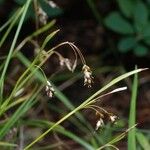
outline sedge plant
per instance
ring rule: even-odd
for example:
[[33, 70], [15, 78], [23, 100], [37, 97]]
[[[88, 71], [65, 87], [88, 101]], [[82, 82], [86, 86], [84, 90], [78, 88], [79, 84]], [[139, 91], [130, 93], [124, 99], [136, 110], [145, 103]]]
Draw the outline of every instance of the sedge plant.
[[[59, 30], [54, 31], [47, 36], [41, 45], [34, 39], [36, 38], [44, 32], [49, 30], [55, 23], [55, 21], [47, 22], [47, 18], [46, 14], [38, 2], [34, 1], [39, 10], [35, 10], [38, 19], [36, 23], [42, 25], [35, 32], [28, 36], [21, 42], [17, 45], [16, 45], [19, 34], [21, 34], [21, 28], [25, 19], [26, 14], [30, 5], [31, 5], [31, 0], [27, 0], [23, 7], [19, 9], [16, 13], [16, 18], [14, 21], [11, 17], [0, 29], [0, 32], [8, 27], [8, 28], [0, 40], [1, 46], [4, 44], [12, 29], [19, 19], [18, 26], [8, 54], [3, 60], [1, 64], [0, 89], [0, 115], [3, 119], [0, 125], [0, 146], [7, 147], [15, 148], [19, 146], [25, 150], [29, 149], [38, 142], [53, 131], [53, 132], [60, 133], [68, 137], [78, 143], [85, 148], [89, 150], [100, 149], [111, 147], [117, 149], [114, 144], [124, 137], [135, 125], [133, 124], [124, 132], [116, 138], [106, 144], [100, 141], [97, 131], [104, 125], [104, 119], [106, 115], [108, 117], [110, 122], [115, 123], [117, 116], [101, 107], [96, 104], [96, 102], [100, 101], [102, 97], [118, 92], [128, 89], [125, 87], [119, 87], [109, 92], [105, 92], [114, 85], [126, 78], [141, 71], [145, 70], [145, 68], [140, 69], [136, 69], [120, 76], [114, 79], [92, 95], [81, 103], [79, 106], [75, 107], [63, 93], [55, 86], [51, 80], [51, 78], [47, 77], [45, 72], [42, 68], [45, 63], [53, 56], [57, 57], [58, 62], [60, 67], [67, 68], [69, 71], [74, 72], [77, 66], [78, 58], [82, 64], [82, 69], [81, 71], [84, 78], [84, 85], [91, 89], [93, 82], [93, 78], [92, 69], [88, 66], [86, 61], [80, 50], [74, 43], [66, 41], [59, 44], [47, 50], [46, 48], [50, 40], [57, 34]], [[25, 121], [24, 116], [39, 103], [41, 103], [40, 99], [43, 94], [43, 89], [45, 89], [45, 96], [50, 99], [56, 96], [56, 97], [62, 101], [70, 112], [65, 115], [59, 120], [55, 123], [51, 121], [47, 120], [35, 119], [30, 119], [27, 121]], [[6, 94], [4, 89], [8, 75], [7, 73], [10, 61], [14, 59], [18, 59], [26, 68], [14, 83], [10, 93]], [[31, 142], [25, 145], [23, 141], [22, 126], [35, 126], [39, 128], [43, 128], [47, 130], [42, 133]], [[97, 134], [92, 135], [91, 139], [85, 140], [64, 128], [60, 125], [66, 120], [70, 120], [77, 128], [81, 129], [85, 133], [94, 132]], [[96, 126], [94, 130], [82, 115], [82, 110], [86, 109], [92, 109], [99, 118], [95, 124]], [[17, 144], [6, 141], [9, 133], [16, 124], [20, 131], [20, 144]], [[25, 44], [31, 43], [35, 49], [35, 56], [32, 61], [25, 57], [21, 51]], [[72, 51], [74, 56], [74, 60], [67, 58], [62, 55], [60, 50], [63, 46], [69, 46]], [[60, 144], [61, 146], [61, 142], [58, 144], [49, 146], [56, 147]], [[90, 143], [99, 143], [94, 146]], [[14, 112], [9, 116], [9, 112]]]

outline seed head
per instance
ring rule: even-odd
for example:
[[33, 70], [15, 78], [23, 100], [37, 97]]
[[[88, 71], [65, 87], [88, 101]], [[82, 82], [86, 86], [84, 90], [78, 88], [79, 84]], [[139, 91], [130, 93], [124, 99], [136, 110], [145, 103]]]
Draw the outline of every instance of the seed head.
[[114, 123], [118, 117], [115, 115], [110, 115], [109, 117], [111, 122]]
[[72, 71], [72, 66], [71, 61], [67, 58], [65, 58], [65, 64], [69, 71]]
[[85, 65], [84, 65], [82, 69], [84, 74], [84, 85], [88, 85], [86, 86], [91, 87], [91, 85], [93, 82], [92, 72], [89, 66]]
[[75, 68], [75, 66], [72, 66], [72, 64], [70, 60], [71, 59], [60, 57], [60, 66], [63, 66], [61, 67], [66, 66], [68, 70], [73, 72]]
[[48, 97], [52, 98], [55, 92], [55, 91], [50, 82], [48, 80], [47, 82], [47, 86], [46, 84], [45, 90], [47, 94]]
[[104, 123], [102, 118], [101, 118], [97, 121], [95, 130], [98, 130], [99, 128], [104, 126]]
[[40, 7], [38, 7], [37, 12], [37, 14], [39, 18], [40, 23], [44, 25], [47, 23], [48, 16], [47, 15], [45, 11]]
[[54, 1], [50, 0], [47, 1], [50, 7], [54, 8], [58, 8], [58, 7]]

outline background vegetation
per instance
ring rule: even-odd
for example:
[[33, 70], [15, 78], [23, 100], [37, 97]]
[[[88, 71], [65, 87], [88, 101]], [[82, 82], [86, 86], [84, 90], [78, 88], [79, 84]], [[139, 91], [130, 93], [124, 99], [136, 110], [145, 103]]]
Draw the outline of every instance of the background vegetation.
[[[150, 42], [150, 0], [103, 0], [99, 1], [89, 0], [66, 0], [62, 1], [32, 0], [0, 0], [0, 103], [0, 149], [12, 150], [33, 149], [40, 150], [45, 149], [85, 149], [89, 150], [102, 149], [124, 149], [135, 150], [139, 149], [149, 150], [150, 144], [150, 133], [149, 129], [150, 123], [149, 116], [150, 112], [149, 89], [149, 70], [142, 68], [148, 68], [150, 54], [149, 50]], [[92, 87], [88, 88], [84, 84], [90, 85], [89, 79], [93, 80]], [[114, 116], [119, 118], [114, 121], [110, 118]], [[86, 76], [87, 72], [90, 77]], [[49, 88], [45, 91], [46, 86]]]

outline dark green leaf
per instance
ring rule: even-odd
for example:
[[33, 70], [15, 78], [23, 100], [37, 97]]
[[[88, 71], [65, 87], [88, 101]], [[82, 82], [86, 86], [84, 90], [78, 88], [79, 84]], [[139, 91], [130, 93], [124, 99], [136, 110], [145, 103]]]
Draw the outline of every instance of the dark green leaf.
[[15, 0], [16, 3], [20, 5], [21, 5], [25, 4], [26, 0]]
[[118, 46], [119, 51], [124, 52], [126, 52], [132, 49], [136, 44], [136, 39], [133, 37], [126, 37], [128, 38], [124, 38], [119, 41]]
[[41, 0], [40, 1], [40, 2], [42, 9], [46, 12], [49, 17], [54, 17], [62, 14], [63, 12], [63, 10], [59, 8], [53, 8], [48, 5], [45, 1]]
[[146, 39], [144, 39], [144, 41], [146, 44], [150, 46], [150, 38]]
[[145, 56], [148, 52], [148, 48], [143, 45], [140, 44], [136, 46], [134, 50], [134, 53], [138, 56]]
[[134, 32], [132, 27], [130, 23], [128, 23], [128, 21], [123, 18], [118, 12], [115, 12], [111, 13], [107, 18], [106, 16], [105, 22], [106, 26], [112, 30], [119, 33], [124, 34], [133, 34]]
[[144, 39], [148, 39], [149, 38], [150, 40], [150, 23], [146, 24], [148, 25], [143, 29], [142, 35]]
[[141, 1], [137, 1], [136, 5], [135, 3], [134, 15], [133, 13], [134, 17], [134, 23], [136, 28], [138, 32], [142, 32], [142, 31], [147, 24], [148, 22], [148, 10], [145, 4]]
[[133, 13], [134, 9], [134, 4], [132, 0], [117, 0], [118, 4], [120, 8], [120, 9], [125, 16], [127, 17], [131, 17]]
[[3, 4], [4, 0], [0, 0], [0, 4]]

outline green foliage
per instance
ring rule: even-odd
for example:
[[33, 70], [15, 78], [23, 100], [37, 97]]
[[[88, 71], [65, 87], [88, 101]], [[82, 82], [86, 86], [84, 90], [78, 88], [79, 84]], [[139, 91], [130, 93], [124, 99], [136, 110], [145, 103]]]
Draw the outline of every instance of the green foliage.
[[0, 4], [3, 4], [4, 0], [0, 0]]
[[134, 3], [132, 0], [117, 0], [119, 7], [123, 14], [127, 17], [131, 17], [133, 13]]
[[150, 31], [149, 24], [150, 26], [150, 21], [149, 16], [150, 18], [150, 13], [148, 10], [147, 3], [142, 0], [133, 0], [135, 1], [129, 0], [117, 0], [118, 5], [120, 9], [120, 13], [119, 11], [115, 12], [111, 12], [105, 19], [105, 25], [110, 29], [117, 33], [122, 34], [122, 36], [126, 35], [126, 37], [123, 37], [118, 43], [118, 48], [120, 52], [127, 52], [131, 50], [133, 51], [135, 55], [140, 56], [145, 56], [148, 52], [148, 47], [150, 39]]
[[[132, 87], [132, 94], [130, 103], [130, 107], [129, 120], [129, 128], [136, 124], [136, 101], [137, 97], [138, 81], [138, 76], [136, 73], [134, 76], [134, 79]], [[128, 150], [136, 150], [136, 130], [135, 128], [131, 130], [128, 134]], [[137, 69], [137, 68], [138, 67], [134, 68]]]
[[[42, 7], [42, 9], [46, 12], [49, 17], [55, 17], [62, 14], [63, 12], [63, 10], [59, 8], [55, 7], [57, 8], [53, 8], [48, 5], [44, 0], [40, 0], [38, 1]], [[30, 18], [34, 18], [35, 17], [33, 11], [32, 7], [31, 7], [28, 12], [27, 17]], [[21, 6], [27, 1], [25, 0], [15, 0], [16, 3]]]
[[124, 37], [126, 38], [122, 38], [118, 44], [118, 47], [121, 52], [126, 52], [133, 48], [136, 44], [136, 39], [133, 37]]
[[116, 32], [123, 34], [130, 34], [134, 33], [132, 26], [131, 27], [130, 23], [126, 22], [128, 21], [126, 20], [117, 12], [112, 12], [105, 20], [105, 22], [106, 26]]
[[135, 48], [134, 49], [134, 53], [138, 56], [145, 56], [148, 52], [148, 48], [145, 46], [141, 44], [137, 44]]
[[[55, 24], [54, 20], [48, 23], [42, 27], [38, 29], [30, 35], [26, 37], [23, 41], [18, 44], [17, 41], [18, 38], [21, 33], [21, 29], [28, 13], [32, 2], [31, 0], [21, 1], [20, 5], [24, 5], [0, 28], [0, 32], [4, 31], [4, 35], [1, 36], [0, 42], [2, 46], [9, 35], [10, 34], [15, 23], [18, 24], [16, 31], [12, 40], [8, 54], [0, 65], [0, 69], [1, 73], [0, 78], [1, 99], [0, 108], [0, 117], [1, 115], [0, 129], [0, 148], [2, 147], [6, 148], [13, 149], [12, 147], [23, 149], [28, 149], [44, 137], [50, 132], [62, 134], [64, 136], [69, 138], [84, 148], [88, 150], [101, 149], [109, 147], [115, 148], [114, 144], [124, 138], [129, 131], [135, 127], [133, 126], [118, 136], [112, 139], [113, 134], [111, 125], [107, 131], [106, 129], [102, 135], [101, 132], [97, 132], [86, 119], [82, 116], [81, 110], [85, 109], [89, 104], [92, 104], [102, 97], [107, 95], [109, 93], [103, 93], [110, 88], [126, 78], [141, 71], [146, 69], [137, 69], [123, 74], [109, 82], [99, 90], [93, 94], [79, 105], [75, 107], [71, 102], [52, 82], [52, 85], [56, 91], [55, 96], [64, 104], [62, 105], [67, 107], [65, 112], [56, 102], [50, 101], [46, 101], [46, 105], [50, 104], [51, 107], [55, 106], [54, 110], [62, 116], [56, 123], [50, 122], [43, 114], [46, 109], [45, 107], [41, 106], [42, 102], [47, 98], [42, 92], [47, 80], [45, 81], [46, 76], [43, 71], [44, 77], [38, 69], [44, 65], [45, 63], [55, 51], [59, 47], [68, 44], [68, 42], [61, 43], [50, 49], [46, 51], [45, 48], [50, 40], [57, 34], [58, 30], [52, 32], [47, 35], [42, 41], [38, 43], [35, 39], [42, 34], [50, 29]], [[18, 129], [22, 127], [23, 125], [27, 129], [31, 127], [37, 128], [42, 132], [35, 139], [32, 137], [26, 136], [26, 129], [23, 135], [26, 142], [20, 140], [24, 139], [21, 136], [21, 131], [18, 130], [18, 133], [14, 139], [8, 140], [7, 135], [9, 135], [12, 128], [16, 127]], [[8, 72], [10, 62], [14, 59], [18, 61], [21, 69], [15, 80], [11, 81], [12, 86], [9, 87], [10, 75]], [[29, 41], [35, 46], [34, 49], [38, 45], [39, 50], [35, 55], [32, 61], [28, 58], [20, 51]], [[72, 132], [65, 129], [60, 124], [68, 119], [82, 135], [80, 137]], [[128, 28], [125, 32], [132, 34], [132, 28], [124, 19], [120, 21], [119, 20], [119, 24]], [[123, 41], [120, 47], [124, 47], [123, 45], [129, 45], [132, 47], [131, 43], [135, 40], [132, 36], [127, 38], [121, 41]], [[5, 93], [5, 87], [7, 87], [7, 83], [11, 92]], [[54, 144], [48, 144], [52, 147], [58, 148], [58, 143]], [[26, 144], [23, 148], [17, 143], [23, 142]], [[40, 145], [36, 145], [34, 149], [42, 149]], [[142, 136], [144, 143], [144, 148], [148, 145]], [[23, 90], [23, 93], [17, 95], [19, 90]], [[120, 34], [124, 33], [123, 29], [119, 29]], [[37, 113], [42, 110], [39, 117]], [[16, 20], [12, 18], [16, 15]], [[137, 138], [141, 137], [141, 135], [137, 135]], [[8, 27], [6, 31], [2, 30]], [[33, 116], [35, 119], [31, 119]], [[106, 145], [105, 142], [109, 142]], [[43, 129], [46, 130], [44, 133]], [[81, 77], [80, 75], [77, 77]], [[134, 115], [135, 113], [132, 111]]]
[[137, 133], [136, 131], [136, 137], [138, 142], [143, 149], [144, 150], [148, 150], [150, 147], [150, 141], [149, 143], [148, 139], [142, 132], [138, 131]]

